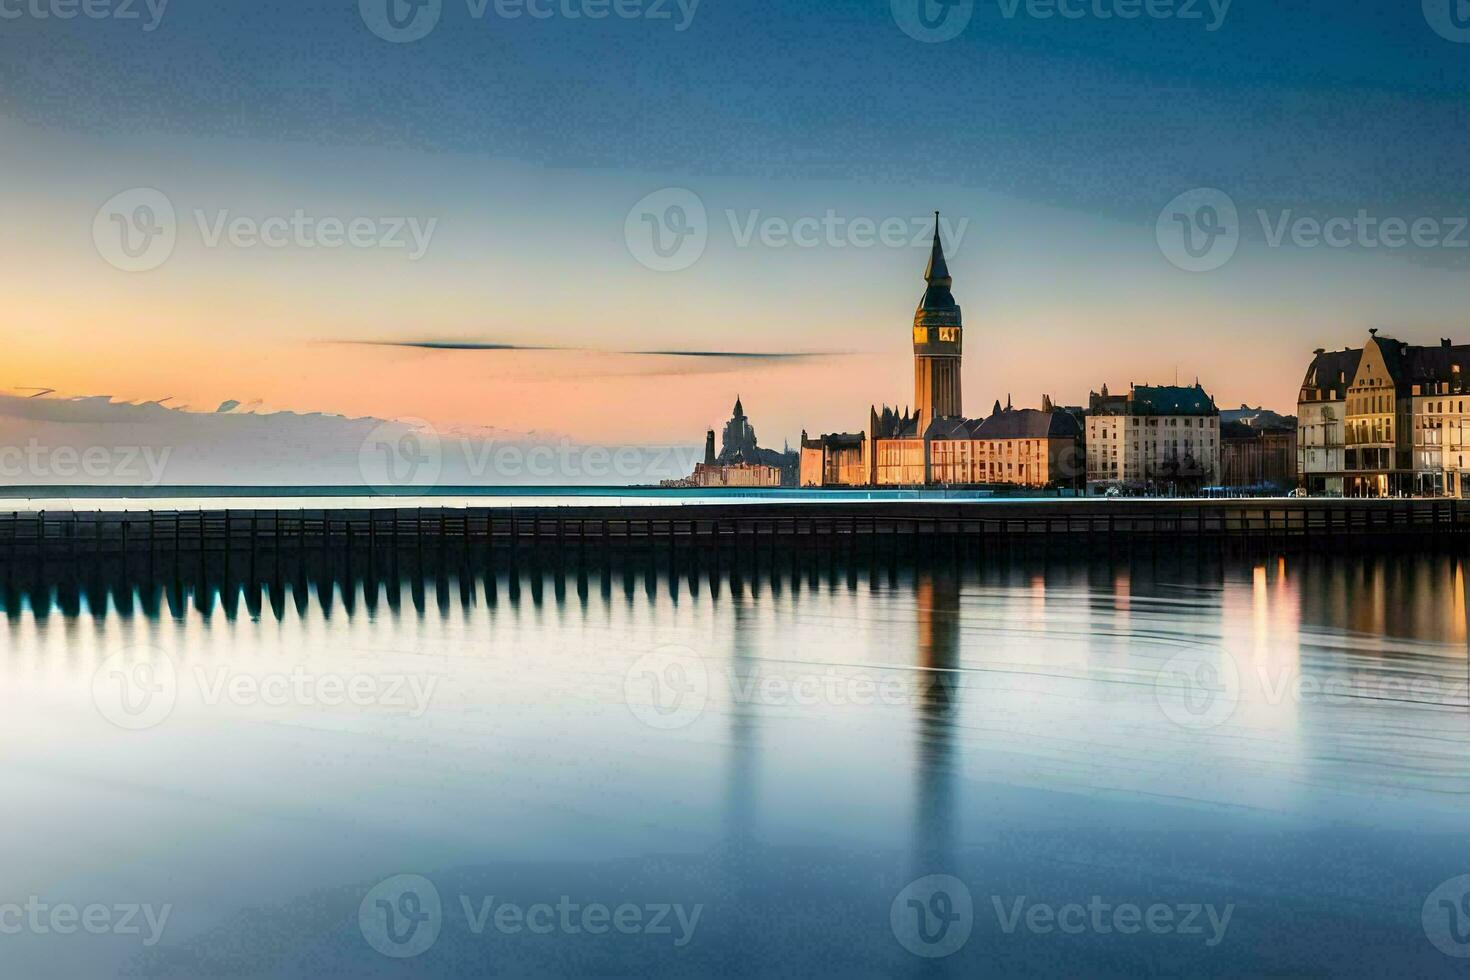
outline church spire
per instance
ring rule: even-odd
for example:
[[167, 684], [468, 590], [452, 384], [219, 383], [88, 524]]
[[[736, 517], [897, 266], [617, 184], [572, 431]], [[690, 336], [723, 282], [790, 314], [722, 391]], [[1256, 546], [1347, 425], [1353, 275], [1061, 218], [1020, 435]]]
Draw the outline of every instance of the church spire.
[[734, 406], [732, 418], [740, 418], [744, 416], [743, 408], [739, 394]]
[[938, 279], [945, 280], [945, 285], [952, 285], [951, 279], [944, 254], [940, 234], [940, 212], [936, 210], [935, 215], [936, 220], [930, 258], [924, 277], [931, 285]]
[[919, 306], [919, 310], [946, 310], [955, 308], [956, 304], [951, 292], [952, 280], [947, 265], [940, 234], [940, 212], [935, 211], [936, 220], [930, 258], [923, 277], [929, 285]]

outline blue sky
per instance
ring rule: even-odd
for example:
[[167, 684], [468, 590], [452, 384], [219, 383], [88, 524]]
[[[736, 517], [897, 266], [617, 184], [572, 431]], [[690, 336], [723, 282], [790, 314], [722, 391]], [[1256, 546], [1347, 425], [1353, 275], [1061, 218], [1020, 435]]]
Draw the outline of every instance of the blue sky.
[[[0, 163], [9, 175], [0, 203], [14, 218], [0, 237], [10, 268], [31, 285], [12, 301], [10, 331], [32, 333], [0, 386], [53, 385], [74, 393], [156, 397], [177, 389], [202, 405], [231, 398], [305, 410], [342, 411], [635, 439], [636, 424], [607, 428], [608, 403], [637, 419], [648, 377], [666, 378], [677, 409], [638, 422], [660, 439], [716, 422], [737, 389], [773, 434], [860, 426], [870, 402], [907, 400], [907, 322], [920, 290], [921, 247], [744, 240], [739, 228], [816, 217], [916, 221], [938, 207], [965, 230], [950, 236], [957, 297], [966, 310], [969, 412], [1015, 390], [1019, 403], [1084, 400], [1089, 386], [1201, 376], [1222, 400], [1289, 408], [1311, 348], [1359, 343], [1370, 325], [1428, 342], [1465, 326], [1467, 249], [1456, 246], [1455, 219], [1467, 213], [1469, 51], [1448, 2], [1202, 0], [1067, 0], [1076, 17], [1040, 16], [1056, 4], [978, 0], [957, 37], [927, 44], [901, 29], [915, 0], [821, 3], [619, 0], [628, 16], [586, 17], [599, 0], [556, 0], [514, 19], [466, 0], [444, 0], [435, 28], [419, 40], [393, 44], [372, 32], [357, 0], [182, 3], [131, 4], [138, 19], [36, 16], [67, 0], [0, 0]], [[410, 264], [394, 254], [205, 247], [194, 213], [287, 214], [299, 209], [338, 215], [408, 215], [437, 220], [432, 250]], [[801, 364], [689, 365], [388, 349], [346, 361], [330, 345], [337, 340], [457, 339], [532, 344], [604, 349], [796, 350], [827, 355]], [[179, 248], [161, 269], [127, 275], [100, 261], [87, 232], [104, 201], [131, 187], [159, 188], [180, 211]], [[689, 188], [704, 207], [709, 245], [689, 268], [656, 272], [630, 256], [625, 220], [638, 201], [665, 188]], [[1192, 188], [1218, 188], [1238, 210], [1239, 247], [1220, 267], [1189, 273], [1167, 259], [1155, 228], [1167, 203]], [[1354, 216], [1436, 221], [1432, 245], [1331, 247], [1267, 235], [1278, 222]], [[78, 342], [118, 352], [108, 376], [73, 363]], [[178, 365], [135, 362], [123, 352], [153, 344]]]

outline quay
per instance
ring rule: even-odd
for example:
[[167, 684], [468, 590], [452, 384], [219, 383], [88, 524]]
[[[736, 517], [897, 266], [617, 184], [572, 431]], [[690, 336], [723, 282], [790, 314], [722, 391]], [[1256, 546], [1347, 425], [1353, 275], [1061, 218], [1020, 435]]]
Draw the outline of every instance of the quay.
[[250, 495], [0, 498], [0, 559], [21, 559], [33, 554], [101, 555], [163, 552], [314, 548], [409, 548], [456, 542], [494, 548], [653, 545], [662, 543], [718, 547], [756, 542], [846, 547], [855, 542], [1076, 542], [1106, 546], [1133, 542], [1248, 541], [1323, 546], [1470, 537], [1470, 503], [1456, 499], [1364, 499], [982, 498], [920, 492], [886, 495], [798, 491], [734, 494], [601, 491], [570, 494], [531, 492], [427, 496], [284, 495], [251, 490]]

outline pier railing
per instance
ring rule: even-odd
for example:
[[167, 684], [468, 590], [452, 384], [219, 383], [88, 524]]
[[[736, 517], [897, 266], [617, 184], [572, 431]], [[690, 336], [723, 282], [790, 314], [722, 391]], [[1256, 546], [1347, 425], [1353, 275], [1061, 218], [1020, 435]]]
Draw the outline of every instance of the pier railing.
[[427, 542], [459, 541], [501, 547], [658, 542], [719, 543], [777, 539], [816, 544], [860, 538], [891, 539], [959, 538], [1002, 541], [1217, 540], [1330, 543], [1368, 540], [1416, 540], [1470, 536], [1470, 506], [1459, 500], [1232, 499], [1228, 500], [1051, 499], [968, 502], [934, 501], [714, 503], [633, 506], [590, 506], [232, 509], [213, 499], [201, 510], [54, 510], [0, 513], [0, 557], [33, 553], [113, 554], [140, 551], [228, 551], [266, 547], [415, 547]]

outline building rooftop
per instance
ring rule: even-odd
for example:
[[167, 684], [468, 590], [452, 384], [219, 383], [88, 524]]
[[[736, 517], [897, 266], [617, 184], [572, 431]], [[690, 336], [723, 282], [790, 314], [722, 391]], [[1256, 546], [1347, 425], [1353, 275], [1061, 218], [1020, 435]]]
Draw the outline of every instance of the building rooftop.
[[1192, 386], [1162, 386], [1136, 385], [1125, 395], [1110, 395], [1104, 385], [1102, 393], [1092, 393], [1089, 414], [1098, 415], [1167, 416], [1210, 416], [1219, 414], [1213, 400], [1199, 383]]

